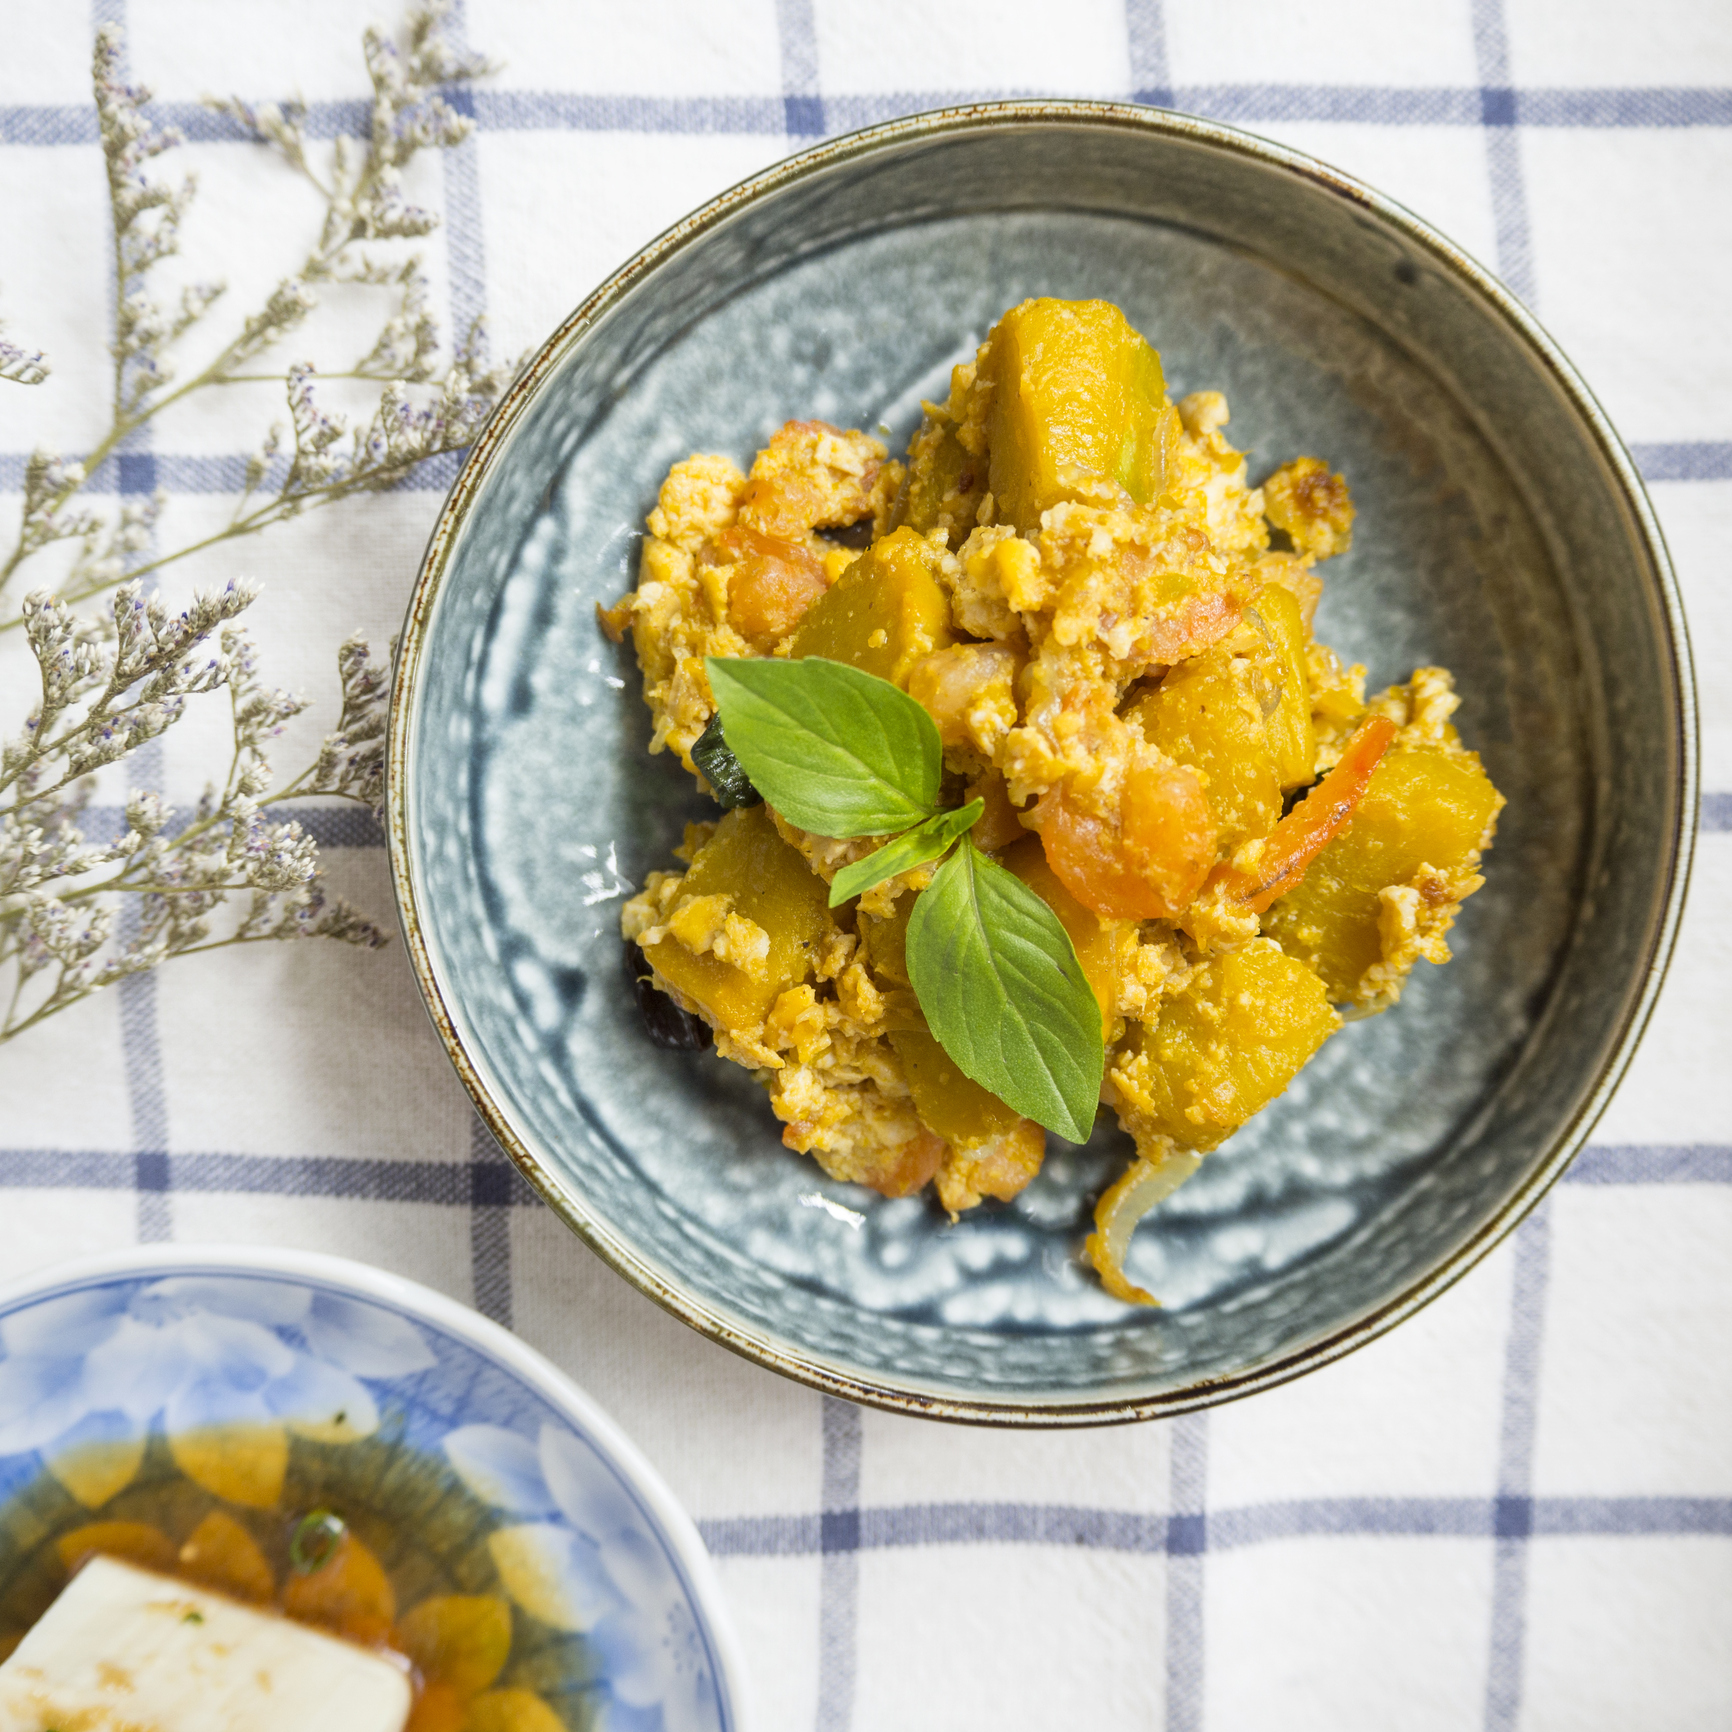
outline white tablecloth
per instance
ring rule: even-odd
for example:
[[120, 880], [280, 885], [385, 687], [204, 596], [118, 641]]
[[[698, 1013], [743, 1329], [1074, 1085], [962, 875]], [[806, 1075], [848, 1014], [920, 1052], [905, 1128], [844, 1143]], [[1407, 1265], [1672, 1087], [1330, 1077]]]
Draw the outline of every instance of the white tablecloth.
[[[945, 0], [469, 0], [460, 29], [506, 66], [476, 92], [474, 139], [420, 170], [411, 195], [445, 212], [429, 244], [446, 328], [485, 308], [498, 350], [530, 348], [614, 265], [687, 208], [820, 135], [962, 97], [1048, 92], [1157, 101], [1233, 122], [1336, 162], [1404, 201], [1493, 267], [1539, 312], [1606, 404], [1648, 474], [1689, 605], [1703, 704], [1705, 822], [1678, 956], [1642, 1052], [1585, 1156], [1511, 1244], [1394, 1336], [1286, 1389], [1179, 1422], [1061, 1436], [953, 1430], [830, 1403], [706, 1344], [618, 1280], [524, 1192], [478, 1125], [426, 1021], [399, 944], [376, 956], [320, 944], [217, 953], [135, 980], [0, 1050], [0, 1275], [141, 1237], [293, 1243], [351, 1255], [423, 1280], [507, 1322], [595, 1394], [642, 1444], [707, 1534], [747, 1645], [765, 1732], [1045, 1728], [1292, 1729], [1721, 1728], [1732, 1720], [1732, 943], [1717, 910], [1732, 892], [1732, 316], [1732, 10], [1721, 0], [1358, 0]], [[248, 307], [298, 258], [315, 195], [194, 106], [204, 92], [307, 98], [326, 133], [367, 93], [349, 0], [96, 0], [96, 8], [9, 0], [0, 23], [0, 316], [57, 368], [44, 387], [0, 386], [0, 528], [13, 510], [33, 440], [86, 449], [105, 424], [110, 241], [87, 79], [93, 25], [124, 21], [133, 71], [186, 126], [203, 189], [184, 230], [187, 261]], [[332, 715], [334, 645], [358, 624], [382, 646], [396, 627], [450, 468], [412, 488], [342, 506], [170, 570], [169, 593], [247, 571], [268, 585], [253, 615], [269, 675], [319, 700], [279, 744], [279, 766], [301, 762]], [[265, 385], [166, 418], [103, 489], [172, 492], [159, 538], [174, 545], [233, 503], [219, 491], [278, 406]], [[385, 854], [364, 825], [326, 825], [332, 874], [354, 898], [389, 917]], [[169, 737], [161, 770], [177, 799], [195, 798], [218, 728], [191, 720]], [[0, 726], [21, 718], [20, 661], [0, 653]]]

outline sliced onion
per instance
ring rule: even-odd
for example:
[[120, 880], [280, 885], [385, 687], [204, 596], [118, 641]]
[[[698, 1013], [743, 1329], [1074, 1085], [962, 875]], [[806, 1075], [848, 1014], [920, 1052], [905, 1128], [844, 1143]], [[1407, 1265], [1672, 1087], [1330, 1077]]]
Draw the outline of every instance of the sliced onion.
[[1087, 1238], [1085, 1249], [1107, 1292], [1128, 1304], [1156, 1305], [1160, 1302], [1144, 1289], [1128, 1281], [1122, 1269], [1132, 1234], [1143, 1216], [1168, 1197], [1199, 1168], [1202, 1155], [1168, 1144], [1151, 1159], [1142, 1153], [1097, 1202], [1095, 1214], [1097, 1230]]

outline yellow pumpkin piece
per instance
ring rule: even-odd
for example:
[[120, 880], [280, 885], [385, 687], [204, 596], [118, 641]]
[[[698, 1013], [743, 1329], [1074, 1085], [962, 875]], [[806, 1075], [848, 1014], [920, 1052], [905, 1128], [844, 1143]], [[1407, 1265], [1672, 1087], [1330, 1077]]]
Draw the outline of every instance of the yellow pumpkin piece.
[[99, 1508], [132, 1482], [143, 1460], [146, 1444], [143, 1436], [98, 1441], [75, 1445], [47, 1461], [48, 1471], [75, 1499], [89, 1509]]
[[953, 642], [948, 598], [936, 579], [945, 554], [910, 527], [892, 532], [850, 564], [831, 588], [808, 608], [795, 631], [789, 653], [794, 658], [816, 656], [850, 664], [904, 688], [914, 663]]
[[319, 1626], [365, 1646], [387, 1642], [396, 1616], [395, 1594], [384, 1569], [373, 1552], [350, 1531], [344, 1531], [326, 1562], [306, 1575], [291, 1572], [283, 1589], [282, 1606], [289, 1617]]
[[547, 1703], [531, 1692], [519, 1688], [485, 1692], [468, 1703], [461, 1732], [565, 1732], [564, 1723]]
[[1016, 1128], [1023, 1122], [1021, 1115], [962, 1073], [928, 1030], [906, 1029], [889, 1035], [911, 1092], [915, 1108], [923, 1123], [945, 1141], [963, 1146], [985, 1142]]
[[169, 1448], [176, 1465], [193, 1483], [227, 1501], [261, 1509], [273, 1507], [279, 1500], [288, 1462], [289, 1444], [285, 1426], [273, 1423], [246, 1423], [197, 1429], [169, 1436]]
[[1208, 1152], [1280, 1094], [1340, 1023], [1317, 974], [1264, 938], [1210, 961], [1181, 993], [1164, 999], [1154, 1024], [1134, 1024], [1125, 1055], [1113, 1065], [1113, 1081], [1140, 1133], [1165, 1135], [1185, 1149]]
[[268, 1603], [275, 1594], [275, 1580], [271, 1567], [250, 1533], [223, 1511], [213, 1511], [201, 1521], [179, 1550], [177, 1573], [185, 1579], [250, 1604]]
[[681, 890], [683, 898], [730, 897], [733, 910], [769, 935], [768, 953], [755, 973], [708, 953], [696, 954], [672, 935], [646, 947], [644, 953], [660, 977], [702, 1008], [724, 1029], [741, 1029], [759, 1026], [781, 993], [810, 979], [834, 924], [827, 905], [829, 891], [797, 851], [782, 840], [763, 805], [727, 812], [711, 837], [696, 853]]
[[466, 1698], [447, 1683], [436, 1681], [424, 1684], [416, 1693], [410, 1715], [403, 1728], [403, 1732], [463, 1732], [467, 1717]]
[[1258, 595], [1253, 608], [1267, 632], [1278, 667], [1280, 695], [1277, 707], [1267, 719], [1267, 733], [1280, 789], [1284, 792], [1310, 783], [1315, 777], [1316, 739], [1306, 657], [1306, 636], [1300, 603], [1290, 589], [1271, 582]]
[[1222, 642], [1171, 669], [1156, 690], [1137, 699], [1125, 713], [1166, 756], [1201, 773], [1206, 799], [1220, 830], [1220, 845], [1229, 853], [1245, 841], [1267, 835], [1281, 816], [1281, 788], [1264, 709], [1264, 696], [1273, 697], [1280, 674], [1275, 658], [1256, 633], [1236, 636], [1240, 650], [1254, 637], [1258, 649], [1244, 654]]
[[1049, 905], [1070, 937], [1085, 976], [1101, 1008], [1104, 1038], [1110, 1039], [1119, 993], [1121, 936], [1128, 922], [1102, 918], [1083, 905], [1064, 885], [1049, 864], [1040, 839], [1031, 834], [1005, 851], [1000, 862]]
[[512, 1620], [509, 1605], [501, 1598], [489, 1595], [448, 1595], [423, 1601], [399, 1620], [395, 1645], [408, 1655], [426, 1679], [446, 1684], [460, 1697], [471, 1697], [486, 1689], [496, 1679], [508, 1658], [512, 1637]]
[[[1382, 758], [1348, 827], [1316, 856], [1301, 883], [1270, 909], [1264, 928], [1290, 953], [1316, 970], [1335, 1002], [1366, 1001], [1381, 994], [1364, 990], [1366, 975], [1383, 961], [1381, 924], [1384, 889], [1409, 885], [1426, 867], [1444, 903], [1445, 926], [1460, 895], [1469, 892], [1478, 852], [1487, 844], [1502, 800], [1474, 753], [1429, 747], [1397, 747]], [[1446, 894], [1452, 879], [1459, 894], [1452, 900]]]
[[1110, 302], [1036, 299], [1010, 310], [997, 324], [982, 355], [979, 374], [993, 389], [989, 413], [990, 483], [997, 518], [1025, 533], [1039, 529], [1041, 513], [1055, 504], [1117, 486], [1141, 505], [1158, 499], [1181, 427], [1176, 410], [1167, 401], [1160, 357]]
[[128, 1521], [112, 1521], [87, 1524], [59, 1536], [54, 1545], [58, 1558], [68, 1573], [74, 1572], [91, 1557], [100, 1555], [166, 1574], [173, 1573], [178, 1559], [177, 1549], [166, 1533], [151, 1524]]

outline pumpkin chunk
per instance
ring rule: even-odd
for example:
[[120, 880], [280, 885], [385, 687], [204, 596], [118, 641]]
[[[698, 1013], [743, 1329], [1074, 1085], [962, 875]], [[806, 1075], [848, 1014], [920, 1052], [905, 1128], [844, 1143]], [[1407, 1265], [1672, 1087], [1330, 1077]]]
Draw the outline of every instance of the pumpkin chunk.
[[1264, 693], [1274, 696], [1271, 677], [1279, 678], [1272, 653], [1252, 631], [1260, 655], [1240, 655], [1223, 642], [1170, 670], [1157, 690], [1137, 700], [1126, 714], [1166, 756], [1201, 773], [1208, 805], [1218, 825], [1221, 843], [1230, 851], [1244, 841], [1267, 834], [1281, 817], [1281, 787], [1262, 703]]
[[1025, 1121], [1015, 1111], [960, 1071], [934, 1037], [924, 1029], [897, 1029], [889, 1035], [921, 1121], [945, 1141], [962, 1147], [982, 1143], [1016, 1128]]
[[1190, 1150], [1209, 1152], [1281, 1093], [1340, 1023], [1316, 974], [1265, 938], [1207, 962], [1182, 992], [1162, 1000], [1157, 1020], [1135, 1025], [1110, 1075], [1141, 1145], [1152, 1132]]
[[1255, 600], [1255, 614], [1268, 635], [1280, 679], [1277, 709], [1267, 717], [1267, 733], [1279, 785], [1283, 793], [1308, 784], [1314, 777], [1317, 747], [1306, 655], [1306, 634], [1301, 603], [1292, 590], [1277, 583], [1268, 583]]
[[[1272, 906], [1265, 927], [1287, 951], [1315, 968], [1335, 1002], [1381, 1007], [1400, 982], [1373, 975], [1386, 960], [1384, 937], [1391, 892], [1409, 889], [1417, 900], [1416, 915], [1428, 916], [1439, 943], [1462, 899], [1478, 886], [1477, 868], [1481, 851], [1488, 845], [1502, 801], [1475, 754], [1457, 749], [1402, 746], [1389, 752], [1378, 765], [1348, 828], [1319, 852], [1301, 883]], [[1416, 947], [1406, 966], [1424, 951]]]
[[687, 908], [707, 897], [727, 900], [729, 914], [754, 925], [769, 939], [766, 950], [743, 967], [681, 939], [677, 912], [667, 923], [666, 935], [645, 945], [645, 955], [657, 974], [724, 1030], [759, 1026], [782, 992], [811, 979], [834, 924], [827, 907], [827, 889], [795, 849], [782, 840], [764, 806], [727, 812], [697, 854], [681, 886], [681, 905]]
[[989, 413], [990, 485], [998, 519], [1026, 533], [1039, 528], [1042, 512], [1059, 502], [1121, 489], [1140, 505], [1158, 497], [1180, 429], [1178, 414], [1166, 401], [1161, 359], [1111, 302], [1035, 299], [1012, 309], [1000, 320], [983, 354], [981, 377], [994, 390]]
[[954, 641], [949, 622], [949, 603], [936, 578], [945, 554], [911, 528], [898, 529], [850, 564], [829, 590], [809, 608], [795, 633], [789, 653], [794, 657], [819, 656], [855, 666], [904, 688], [915, 662]]

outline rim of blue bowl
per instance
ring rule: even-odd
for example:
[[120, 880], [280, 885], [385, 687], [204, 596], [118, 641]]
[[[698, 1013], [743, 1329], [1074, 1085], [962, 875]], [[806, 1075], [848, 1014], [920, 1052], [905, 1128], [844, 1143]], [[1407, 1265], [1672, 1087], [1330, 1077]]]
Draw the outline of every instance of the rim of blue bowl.
[[627, 1479], [674, 1554], [719, 1665], [733, 1732], [750, 1732], [754, 1725], [743, 1650], [731, 1621], [714, 1564], [695, 1524], [642, 1451], [594, 1399], [556, 1366], [510, 1331], [451, 1298], [413, 1280], [342, 1256], [285, 1246], [169, 1243], [136, 1245], [50, 1265], [0, 1286], [0, 1318], [21, 1307], [106, 1280], [212, 1274], [302, 1281], [346, 1293], [423, 1322], [461, 1340], [533, 1390], [575, 1425]]
[[[1634, 462], [1596, 397], [1541, 324], [1490, 271], [1403, 205], [1317, 158], [1230, 126], [1171, 110], [1091, 100], [1039, 99], [956, 105], [883, 122], [822, 142], [732, 186], [649, 242], [585, 298], [526, 364], [490, 418], [458, 474], [429, 540], [406, 613], [389, 716], [386, 825], [394, 892], [409, 956], [432, 1023], [483, 1120], [539, 1196], [605, 1262], [661, 1307], [732, 1352], [829, 1395], [903, 1414], [969, 1423], [1043, 1428], [1123, 1423], [1193, 1411], [1269, 1389], [1336, 1360], [1379, 1337], [1424, 1307], [1474, 1267], [1532, 1211], [1578, 1152], [1626, 1071], [1656, 1002], [1674, 948], [1693, 858], [1698, 803], [1698, 724], [1692, 659], [1681, 598], [1663, 536]], [[835, 167], [914, 140], [1005, 127], [1043, 125], [1124, 130], [1183, 140], [1281, 170], [1380, 219], [1490, 306], [1535, 354], [1595, 438], [1653, 565], [1667, 638], [1676, 717], [1677, 814], [1666, 860], [1666, 894], [1650, 933], [1639, 987], [1581, 1105], [1497, 1213], [1437, 1267], [1376, 1309], [1277, 1360], [1153, 1395], [1071, 1399], [955, 1395], [867, 1376], [751, 1328], [671, 1280], [553, 1176], [463, 1043], [458, 1016], [420, 917], [418, 871], [409, 815], [414, 796], [406, 772], [414, 750], [423, 649], [435, 602], [464, 519], [541, 386], [588, 331], [659, 266], [757, 200]]]

